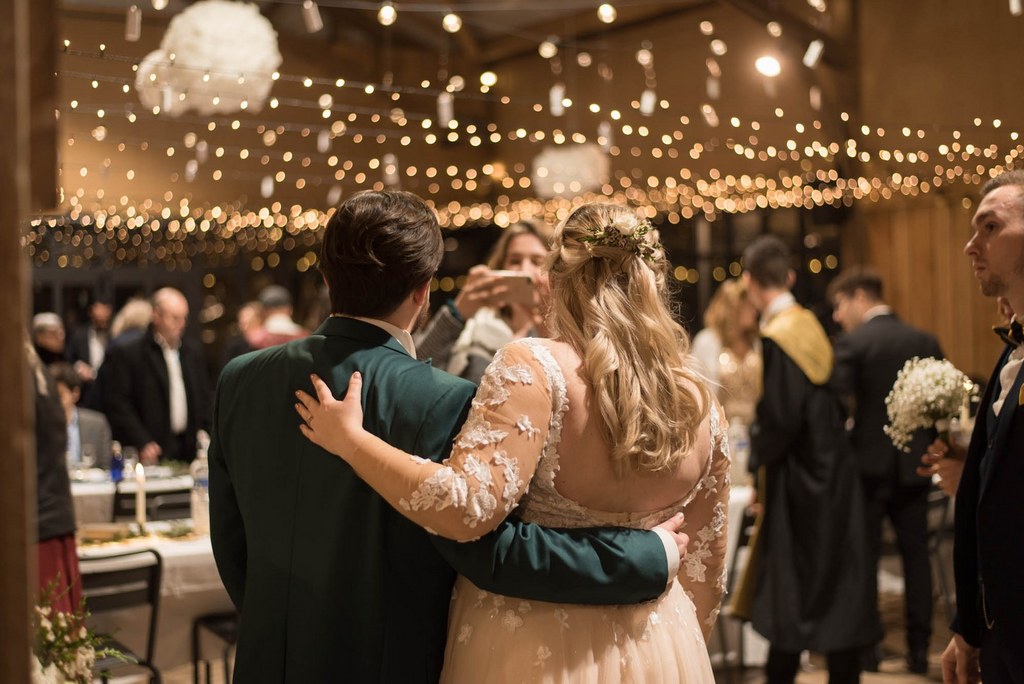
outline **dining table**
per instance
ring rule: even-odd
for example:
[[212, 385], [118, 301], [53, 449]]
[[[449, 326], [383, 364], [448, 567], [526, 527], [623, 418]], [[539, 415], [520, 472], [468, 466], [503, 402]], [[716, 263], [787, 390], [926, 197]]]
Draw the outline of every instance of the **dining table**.
[[[132, 557], [106, 560], [102, 557], [146, 549], [154, 549], [162, 557], [162, 574], [154, 659], [156, 666], [163, 671], [173, 669], [191, 662], [191, 632], [194, 619], [205, 614], [230, 612], [234, 607], [222, 583], [216, 567], [209, 535], [198, 535], [188, 532], [191, 520], [147, 522], [144, 535], [97, 543], [79, 542], [78, 551], [82, 574], [133, 563]], [[144, 653], [149, 617], [147, 608], [133, 608], [94, 615], [89, 618], [90, 625], [96, 630], [113, 636], [138, 653]], [[202, 644], [202, 652], [212, 659], [223, 650], [223, 643], [218, 647], [211, 642]], [[134, 532], [138, 530], [133, 523], [125, 523], [125, 529]], [[82, 531], [88, 532], [88, 526], [83, 526]]]

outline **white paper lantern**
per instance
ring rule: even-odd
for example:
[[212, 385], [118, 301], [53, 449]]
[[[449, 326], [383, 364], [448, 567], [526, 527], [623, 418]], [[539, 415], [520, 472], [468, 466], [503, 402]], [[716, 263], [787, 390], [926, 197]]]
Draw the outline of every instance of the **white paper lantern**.
[[[277, 35], [269, 21], [261, 15], [257, 5], [226, 0], [202, 0], [190, 6], [172, 19], [159, 48], [145, 57], [139, 65], [135, 86], [141, 102], [148, 107], [160, 106], [163, 112], [175, 116], [191, 110], [201, 114], [232, 113], [244, 109], [257, 113], [261, 110], [273, 84], [272, 75], [283, 62], [277, 44]], [[224, 27], [230, 27], [231, 39], [225, 39]]]
[[571, 197], [583, 193], [597, 190], [607, 181], [610, 171], [610, 162], [608, 156], [594, 142], [577, 145], [548, 146], [533, 160], [532, 175], [532, 187], [537, 196], [544, 198], [563, 196]]

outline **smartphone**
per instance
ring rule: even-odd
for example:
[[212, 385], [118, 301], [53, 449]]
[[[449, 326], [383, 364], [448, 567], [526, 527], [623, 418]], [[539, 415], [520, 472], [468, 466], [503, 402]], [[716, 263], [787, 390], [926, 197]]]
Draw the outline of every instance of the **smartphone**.
[[535, 288], [533, 280], [529, 275], [517, 271], [498, 270], [490, 272], [492, 276], [496, 276], [500, 278], [499, 284], [507, 288], [504, 297], [510, 303], [533, 305], [535, 301]]

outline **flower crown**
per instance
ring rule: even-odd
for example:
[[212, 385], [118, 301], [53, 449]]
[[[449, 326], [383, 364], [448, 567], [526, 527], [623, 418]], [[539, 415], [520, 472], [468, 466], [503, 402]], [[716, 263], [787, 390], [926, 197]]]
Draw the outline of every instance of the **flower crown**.
[[579, 238], [580, 242], [601, 246], [614, 248], [630, 252], [650, 263], [655, 263], [664, 255], [663, 248], [658, 239], [658, 233], [647, 220], [641, 220], [631, 214], [621, 214], [614, 217], [609, 224], [594, 231], [589, 235]]

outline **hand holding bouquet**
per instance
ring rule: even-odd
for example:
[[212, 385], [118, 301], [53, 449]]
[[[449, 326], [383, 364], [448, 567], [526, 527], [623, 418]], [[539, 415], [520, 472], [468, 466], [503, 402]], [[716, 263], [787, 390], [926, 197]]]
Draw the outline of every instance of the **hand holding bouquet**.
[[977, 390], [973, 382], [947, 360], [915, 357], [906, 362], [886, 400], [889, 424], [883, 428], [897, 448], [909, 453], [909, 444], [916, 430], [934, 428], [943, 434], [949, 430], [951, 420], [961, 414]]

